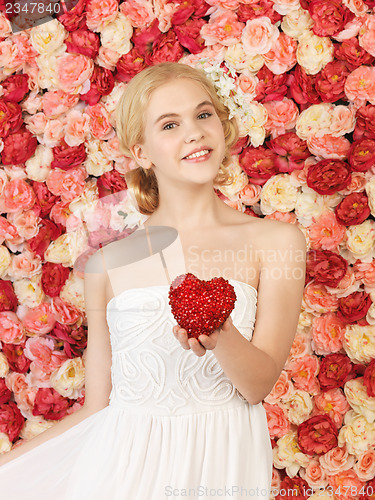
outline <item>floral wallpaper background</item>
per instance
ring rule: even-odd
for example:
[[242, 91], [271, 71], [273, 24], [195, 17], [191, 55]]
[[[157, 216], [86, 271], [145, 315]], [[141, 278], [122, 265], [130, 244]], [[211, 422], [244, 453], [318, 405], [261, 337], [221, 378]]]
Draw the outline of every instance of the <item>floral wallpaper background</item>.
[[166, 0], [79, 0], [75, 7], [41, 25], [12, 34], [5, 3], [0, 3], [0, 453], [20, 445], [84, 405], [84, 353], [88, 340], [83, 291], [83, 273], [74, 267], [75, 258], [86, 249], [126, 231], [130, 232], [146, 218], [136, 211], [134, 199], [127, 189], [124, 174], [136, 165], [121, 154], [115, 130], [115, 110], [119, 97], [131, 78], [145, 67], [165, 61], [177, 61], [204, 69], [239, 124], [241, 137], [233, 151], [230, 186], [215, 191], [229, 205], [252, 216], [276, 219], [299, 226], [305, 235], [308, 247], [306, 284], [298, 328], [291, 353], [277, 383], [264, 402], [274, 454], [272, 498], [370, 499], [375, 497], [375, 71], [375, 0], [189, 0], [173, 2]]

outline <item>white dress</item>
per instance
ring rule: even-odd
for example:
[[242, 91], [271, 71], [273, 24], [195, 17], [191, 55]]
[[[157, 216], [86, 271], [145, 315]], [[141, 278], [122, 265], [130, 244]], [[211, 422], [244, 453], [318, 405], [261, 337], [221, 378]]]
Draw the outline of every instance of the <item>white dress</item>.
[[[112, 388], [109, 405], [64, 432], [0, 467], [0, 500], [136, 500], [244, 498], [270, 499], [273, 457], [265, 410], [262, 404], [250, 405], [227, 378], [211, 350], [199, 358], [190, 350], [184, 350], [173, 334], [172, 327], [176, 324], [168, 302], [168, 284], [126, 290], [111, 299], [107, 307], [107, 319], [111, 337], [112, 355]], [[237, 298], [231, 317], [235, 326], [246, 339], [251, 339], [256, 314], [257, 290], [251, 286], [233, 279], [228, 281], [234, 286]]]

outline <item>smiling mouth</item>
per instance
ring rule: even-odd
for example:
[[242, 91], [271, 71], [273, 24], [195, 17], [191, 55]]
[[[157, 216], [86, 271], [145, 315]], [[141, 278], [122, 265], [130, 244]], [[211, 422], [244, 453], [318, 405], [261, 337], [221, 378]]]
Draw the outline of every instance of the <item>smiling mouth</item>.
[[192, 159], [201, 157], [206, 155], [212, 151], [213, 150], [208, 149], [204, 149], [206, 150], [203, 150], [185, 157], [182, 159]]

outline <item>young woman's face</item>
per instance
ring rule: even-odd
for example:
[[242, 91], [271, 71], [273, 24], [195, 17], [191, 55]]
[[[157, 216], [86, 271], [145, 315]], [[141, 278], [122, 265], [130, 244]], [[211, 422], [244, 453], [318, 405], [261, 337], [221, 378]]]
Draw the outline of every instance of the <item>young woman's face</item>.
[[143, 162], [138, 162], [144, 167], [153, 166], [158, 182], [164, 178], [202, 183], [214, 180], [225, 154], [225, 141], [223, 127], [210, 98], [206, 91], [197, 83], [189, 79], [176, 79], [157, 88], [151, 95], [145, 116], [144, 144], [140, 146], [139, 154], [143, 155]]

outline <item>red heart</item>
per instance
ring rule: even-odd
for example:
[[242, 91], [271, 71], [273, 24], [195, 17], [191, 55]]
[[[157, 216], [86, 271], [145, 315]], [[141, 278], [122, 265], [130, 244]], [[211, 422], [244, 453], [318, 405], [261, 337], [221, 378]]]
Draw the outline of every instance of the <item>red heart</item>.
[[202, 280], [190, 273], [180, 275], [175, 278], [170, 286], [169, 293], [169, 303], [171, 307], [172, 313], [178, 324], [187, 331], [189, 337], [193, 337], [198, 338], [199, 335], [204, 334], [208, 335], [221, 326], [226, 320], [234, 308], [234, 305], [237, 298], [233, 286], [225, 279], [221, 277], [215, 277], [208, 281]]

